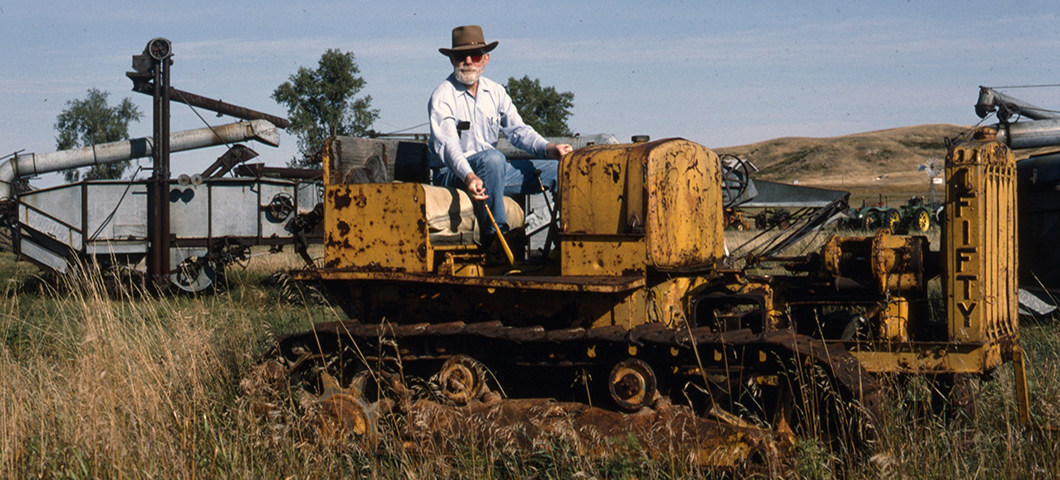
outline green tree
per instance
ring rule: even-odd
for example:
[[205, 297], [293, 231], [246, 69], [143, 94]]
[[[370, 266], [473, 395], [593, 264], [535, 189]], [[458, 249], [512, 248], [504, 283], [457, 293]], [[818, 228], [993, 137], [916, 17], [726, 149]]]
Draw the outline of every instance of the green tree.
[[[143, 115], [128, 97], [123, 99], [120, 104], [113, 106], [108, 105], [109, 93], [94, 88], [88, 90], [86, 99], [67, 101], [66, 107], [58, 116], [54, 127], [58, 132], [56, 150], [67, 150], [129, 139], [128, 130], [130, 122], [140, 120]], [[95, 165], [86, 170], [82, 178], [89, 180], [98, 179], [119, 179], [132, 161], [127, 161]], [[69, 182], [78, 181], [81, 176], [78, 168], [64, 171], [65, 180]]]
[[358, 76], [360, 72], [352, 52], [342, 52], [336, 49], [328, 49], [321, 57], [315, 70], [302, 67], [285, 82], [275, 89], [271, 98], [287, 107], [290, 124], [288, 131], [296, 134], [302, 159], [293, 158], [289, 165], [304, 167], [318, 167], [322, 164], [318, 153], [328, 137], [340, 135], [364, 136], [379, 115], [379, 110], [371, 108], [371, 96], [355, 97], [366, 85], [365, 80]]
[[543, 87], [538, 79], [531, 80], [527, 75], [521, 79], [509, 78], [506, 85], [506, 89], [511, 97], [524, 122], [532, 127], [543, 136], [571, 136], [572, 132], [566, 121], [572, 116], [570, 111], [573, 107], [574, 94], [570, 92], [559, 93], [553, 86]]

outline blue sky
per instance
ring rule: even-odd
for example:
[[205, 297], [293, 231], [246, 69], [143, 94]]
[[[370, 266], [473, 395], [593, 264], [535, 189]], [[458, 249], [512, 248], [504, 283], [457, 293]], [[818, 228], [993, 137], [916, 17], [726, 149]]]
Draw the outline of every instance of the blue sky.
[[[89, 87], [109, 91], [112, 103], [129, 96], [147, 116], [129, 130], [133, 137], [151, 135], [150, 98], [133, 92], [124, 74], [149, 40], [161, 36], [173, 41], [172, 85], [177, 88], [281, 116], [286, 112], [269, 95], [300, 66], [313, 67], [326, 48], [354, 52], [380, 117], [374, 129], [387, 133], [425, 123], [427, 96], [452, 69], [436, 48], [448, 46], [451, 27], [463, 24], [482, 24], [487, 39], [501, 42], [484, 74], [499, 82], [526, 75], [576, 95], [571, 126], [579, 134], [610, 133], [625, 141], [635, 134], [684, 137], [715, 148], [789, 136], [825, 137], [925, 123], [976, 124], [973, 108], [979, 85], [1060, 84], [1060, 9], [1053, 1], [971, 2], [913, 0], [862, 2], [704, 2], [496, 2], [228, 1], [158, 2], [0, 1], [0, 157], [18, 150], [42, 153], [55, 151], [55, 119], [68, 100], [83, 98]], [[216, 148], [173, 155], [174, 173], [197, 173], [224, 152]], [[285, 134], [280, 148], [253, 146], [267, 163], [280, 166], [296, 153], [295, 138]], [[1060, 108], [1060, 88], [1008, 91], [1019, 98], [1050, 108]], [[173, 104], [173, 131], [203, 127], [202, 121], [184, 105]], [[204, 115], [213, 125], [232, 121]]]

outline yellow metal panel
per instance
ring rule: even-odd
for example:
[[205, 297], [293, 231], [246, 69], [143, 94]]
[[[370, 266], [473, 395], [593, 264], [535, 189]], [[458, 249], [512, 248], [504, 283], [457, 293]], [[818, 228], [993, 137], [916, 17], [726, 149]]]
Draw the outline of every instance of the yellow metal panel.
[[595, 234], [599, 235], [643, 233], [643, 189], [641, 172], [643, 161], [637, 157], [635, 145], [600, 145], [580, 149], [563, 159], [560, 164], [561, 208], [562, 231], [567, 234]]
[[1014, 156], [1008, 148], [997, 141], [993, 129], [986, 128], [978, 130], [975, 140], [952, 147], [946, 161], [946, 186], [945, 229], [942, 236], [942, 250], [945, 256], [943, 279], [950, 338], [958, 342], [973, 342], [996, 341], [1005, 337], [1014, 338], [1018, 336], [1018, 315], [1016, 246], [1016, 181]]
[[695, 268], [710, 266], [723, 256], [724, 241], [720, 165], [717, 155], [700, 145], [681, 139], [675, 139], [650, 143], [640, 147], [647, 162], [646, 174], [647, 204], [646, 232], [648, 236], [649, 261], [657, 268], [664, 270]]
[[854, 355], [867, 371], [875, 373], [885, 372], [891, 373], [980, 373], [989, 371], [1001, 365], [1002, 353], [1000, 344], [968, 346], [947, 345], [943, 346], [924, 346], [908, 343], [896, 344], [894, 350], [887, 350], [880, 345], [875, 345], [873, 350], [850, 349], [850, 353]]
[[[600, 145], [579, 150], [562, 160], [560, 166], [561, 229], [565, 239], [573, 240], [580, 235], [647, 235], [646, 249], [650, 263], [659, 269], [670, 270], [710, 267], [723, 255], [724, 245], [720, 182], [720, 164], [717, 156], [703, 146], [681, 139], [669, 139], [649, 143], [621, 145]], [[580, 257], [597, 253], [609, 254], [590, 250], [573, 256]]]
[[425, 216], [425, 198], [421, 185], [393, 183], [389, 184], [351, 184], [325, 185], [325, 267], [333, 269], [362, 268], [392, 271], [419, 272], [429, 271], [432, 262]]
[[292, 272], [292, 277], [298, 280], [345, 280], [357, 282], [369, 282], [376, 281], [384, 283], [407, 282], [411, 284], [430, 284], [471, 286], [501, 289], [517, 289], [568, 292], [603, 293], [615, 293], [622, 294], [641, 289], [645, 286], [644, 276], [555, 277], [505, 276], [460, 276], [438, 275], [429, 272], [419, 273], [401, 272], [379, 269], [351, 270], [325, 268], [314, 270], [304, 270]]
[[[621, 325], [627, 328], [632, 328], [645, 322], [644, 314], [645, 304], [645, 289], [638, 289], [631, 292], [619, 301], [612, 297], [602, 300], [611, 304], [611, 308], [591, 322], [593, 327], [599, 327], [617, 325]], [[586, 308], [587, 312], [595, 309], [590, 308]], [[594, 301], [587, 298], [587, 302]]]
[[905, 342], [909, 341], [908, 331], [909, 311], [909, 304], [904, 298], [894, 298], [888, 303], [887, 307], [880, 317], [880, 337], [888, 341], [897, 342]]
[[561, 247], [561, 262], [563, 274], [571, 276], [598, 275], [636, 275], [644, 273], [645, 249], [642, 236], [612, 236], [608, 237], [580, 235], [563, 240]]
[[323, 180], [323, 185], [329, 185], [332, 179], [337, 176], [331, 171], [337, 168], [336, 163], [336, 156], [334, 152], [334, 144], [335, 137], [329, 137], [325, 142], [322, 152]]

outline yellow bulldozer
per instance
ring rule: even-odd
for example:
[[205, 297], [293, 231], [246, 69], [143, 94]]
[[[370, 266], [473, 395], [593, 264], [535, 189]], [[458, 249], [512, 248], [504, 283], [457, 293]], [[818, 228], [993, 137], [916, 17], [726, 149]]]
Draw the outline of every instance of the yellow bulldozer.
[[[984, 127], [950, 146], [945, 166], [945, 213], [939, 250], [932, 251], [926, 236], [898, 236], [883, 228], [870, 236], [829, 237], [819, 249], [799, 256], [781, 256], [775, 251], [734, 258], [725, 242], [719, 157], [706, 147], [681, 139], [583, 147], [560, 159], [557, 203], [550, 205], [549, 246], [529, 253], [518, 227], [495, 242], [481, 242], [469, 199], [460, 191], [393, 179], [404, 169], [427, 169], [425, 148], [401, 142], [336, 137], [324, 147], [324, 260], [293, 275], [299, 280], [322, 284], [350, 319], [279, 337], [270, 367], [315, 395], [328, 432], [373, 438], [383, 415], [396, 415], [422, 430], [408, 435], [466, 435], [483, 425], [525, 421], [541, 432], [566, 427], [591, 455], [601, 444], [590, 437], [631, 437], [659, 455], [672, 454], [677, 443], [703, 465], [732, 466], [768, 461], [801, 435], [869, 439], [881, 392], [876, 378], [882, 374], [927, 375], [959, 398], [963, 375], [987, 373], [1010, 361], [1015, 363], [1021, 420], [1030, 422], [1018, 325], [1015, 160], [992, 128]], [[928, 280], [940, 275], [944, 308], [941, 314], [929, 306]], [[511, 201], [507, 217], [514, 227], [523, 216], [519, 202]], [[494, 253], [502, 241], [512, 253], [509, 259]], [[414, 377], [429, 387], [412, 388]]]

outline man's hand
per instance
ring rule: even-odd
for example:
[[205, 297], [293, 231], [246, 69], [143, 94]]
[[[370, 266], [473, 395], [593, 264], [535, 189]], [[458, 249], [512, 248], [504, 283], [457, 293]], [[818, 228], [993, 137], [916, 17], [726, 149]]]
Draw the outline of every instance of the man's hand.
[[546, 152], [549, 158], [555, 159], [559, 159], [565, 155], [572, 152], [573, 150], [572, 146], [568, 144], [559, 144], [549, 143], [546, 147]]
[[489, 198], [486, 191], [484, 182], [472, 172], [467, 175], [464, 180], [469, 196], [474, 200], [485, 200]]

